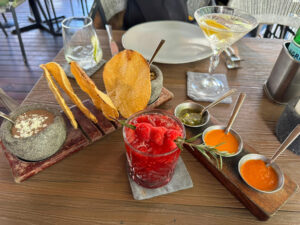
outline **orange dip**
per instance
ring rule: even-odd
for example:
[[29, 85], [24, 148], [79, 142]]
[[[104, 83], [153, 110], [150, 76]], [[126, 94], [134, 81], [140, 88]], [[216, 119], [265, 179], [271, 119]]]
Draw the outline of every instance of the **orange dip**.
[[241, 167], [241, 174], [245, 181], [250, 185], [257, 189], [264, 191], [270, 191], [275, 190], [278, 184], [278, 178], [277, 174], [274, 169], [270, 166], [267, 167], [264, 161], [260, 160], [247, 160]]
[[208, 132], [205, 136], [204, 138], [204, 142], [208, 145], [213, 146], [220, 144], [222, 145], [216, 147], [217, 150], [220, 151], [225, 151], [231, 154], [237, 153], [239, 144], [237, 140], [230, 132], [227, 134], [225, 134], [224, 130], [220, 129], [216, 129], [218, 130], [213, 130]]

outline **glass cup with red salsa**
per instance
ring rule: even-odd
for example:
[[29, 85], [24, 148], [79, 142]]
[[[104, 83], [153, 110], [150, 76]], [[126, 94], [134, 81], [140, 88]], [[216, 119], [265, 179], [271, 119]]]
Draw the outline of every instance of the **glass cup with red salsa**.
[[185, 137], [185, 130], [183, 124], [174, 116], [166, 111], [158, 110], [146, 110], [137, 113], [128, 118], [127, 123], [134, 125], [137, 128], [133, 129], [123, 126], [123, 135], [125, 143], [127, 160], [128, 162], [128, 172], [131, 178], [138, 184], [148, 188], [156, 188], [167, 184], [172, 178], [177, 161], [181, 151], [176, 145], [174, 141], [177, 137]]

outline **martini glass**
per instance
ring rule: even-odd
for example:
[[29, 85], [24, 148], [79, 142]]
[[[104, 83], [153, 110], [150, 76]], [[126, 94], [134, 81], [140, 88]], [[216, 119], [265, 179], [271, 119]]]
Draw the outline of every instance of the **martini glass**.
[[241, 10], [233, 8], [222, 6], [206, 6], [208, 7], [203, 7], [196, 10], [194, 15], [197, 22], [204, 33], [206, 38], [209, 42], [211, 46], [213, 54], [210, 59], [209, 73], [201, 73], [197, 79], [197, 83], [192, 86], [195, 90], [199, 96], [210, 97], [214, 98], [222, 94], [225, 90], [223, 82], [219, 80], [212, 75], [215, 69], [219, 63], [219, 55], [228, 47], [237, 41], [257, 26], [257, 20], [252, 16]]

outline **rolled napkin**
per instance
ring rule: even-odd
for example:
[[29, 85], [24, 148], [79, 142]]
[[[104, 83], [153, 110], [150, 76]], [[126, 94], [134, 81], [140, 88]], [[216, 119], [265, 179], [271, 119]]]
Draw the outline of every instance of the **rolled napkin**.
[[[201, 101], [212, 102], [219, 98], [222, 95], [229, 90], [229, 88], [226, 75], [224, 74], [216, 74], [212, 75], [214, 76], [218, 79], [223, 82], [224, 86], [224, 92], [219, 95], [215, 96], [217, 97], [213, 97], [201, 96], [193, 87], [193, 85], [196, 85], [199, 81], [199, 75], [201, 75], [201, 73], [197, 72], [192, 72], [188, 71], [187, 74], [187, 95], [192, 99], [196, 101]], [[230, 104], [232, 103], [232, 97], [230, 96], [221, 101], [221, 103], [225, 103]]]
[[[279, 119], [276, 126], [276, 135], [279, 141], [282, 143], [294, 128], [299, 124], [300, 124], [300, 97], [295, 98], [290, 101], [289, 101]], [[298, 155], [300, 155], [300, 136], [287, 148]]]

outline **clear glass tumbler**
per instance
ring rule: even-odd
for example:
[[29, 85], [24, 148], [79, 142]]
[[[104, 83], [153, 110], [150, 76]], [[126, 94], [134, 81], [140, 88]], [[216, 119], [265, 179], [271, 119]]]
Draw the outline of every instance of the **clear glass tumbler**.
[[99, 40], [94, 29], [92, 19], [89, 17], [71, 17], [63, 20], [62, 25], [62, 31], [63, 35], [64, 47], [65, 58], [68, 62], [75, 61], [84, 69], [86, 70], [90, 69], [94, 67], [99, 63], [102, 58], [102, 51]]
[[[123, 127], [123, 134], [126, 150], [126, 154], [128, 165], [128, 174], [138, 184], [147, 188], [156, 188], [168, 184], [172, 178], [181, 150], [176, 145], [173, 140], [168, 140], [167, 135], [165, 135], [163, 143], [159, 145], [156, 144], [153, 137], [146, 141], [142, 139], [137, 138], [135, 131], [127, 127]], [[185, 130], [183, 124], [173, 115], [161, 110], [146, 110], [137, 113], [128, 118], [127, 123], [133, 124], [142, 123], [149, 123], [155, 128], [150, 132], [156, 132], [157, 127], [162, 127], [165, 131], [173, 129], [178, 131], [182, 137], [185, 137]]]

